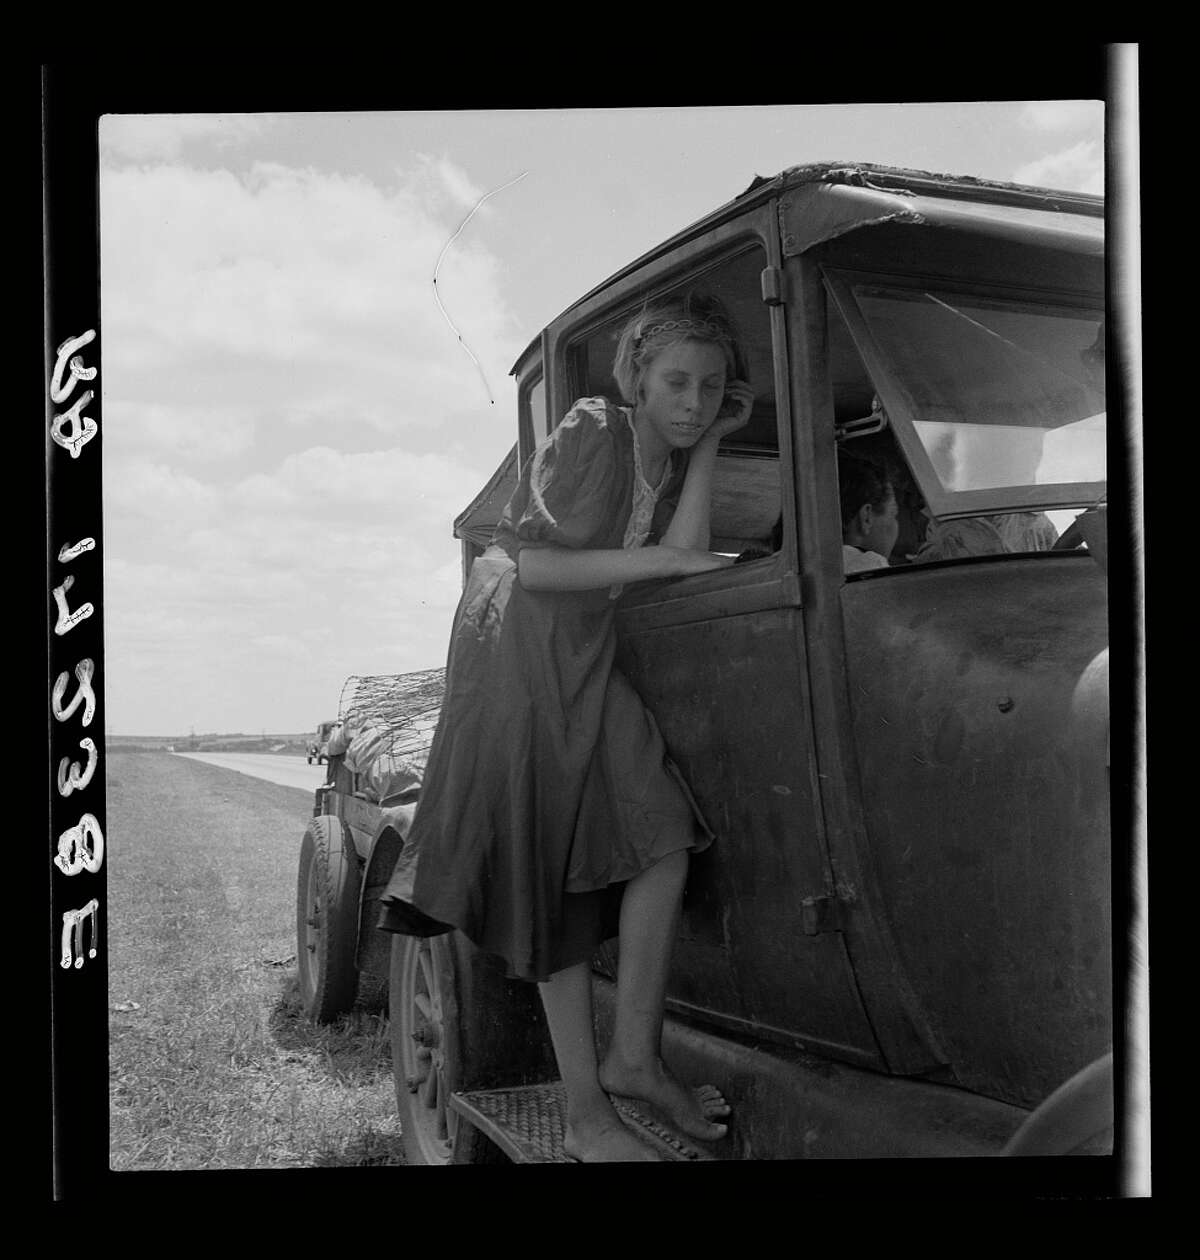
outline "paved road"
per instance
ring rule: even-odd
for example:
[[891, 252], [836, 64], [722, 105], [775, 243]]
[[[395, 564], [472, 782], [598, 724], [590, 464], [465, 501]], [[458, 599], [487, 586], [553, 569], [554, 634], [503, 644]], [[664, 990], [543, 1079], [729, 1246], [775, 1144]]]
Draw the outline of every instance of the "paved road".
[[212, 752], [208, 753], [176, 753], [172, 755], [202, 761], [284, 786], [314, 790], [326, 780], [327, 765], [309, 765], [304, 757], [261, 753]]

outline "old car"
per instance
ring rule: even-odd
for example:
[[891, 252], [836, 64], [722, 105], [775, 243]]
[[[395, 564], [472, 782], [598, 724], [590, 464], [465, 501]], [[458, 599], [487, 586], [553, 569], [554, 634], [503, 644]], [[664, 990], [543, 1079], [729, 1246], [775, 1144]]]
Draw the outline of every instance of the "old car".
[[318, 764], [327, 763], [329, 759], [328, 747], [331, 734], [338, 724], [337, 720], [321, 722], [317, 727], [314, 738], [308, 742], [306, 752], [308, 764]]
[[[716, 572], [628, 587], [619, 607], [620, 663], [645, 698], [719, 840], [694, 860], [670, 981], [663, 1054], [683, 1079], [716, 1083], [734, 1107], [728, 1137], [703, 1151], [634, 1108], [627, 1117], [678, 1158], [751, 1160], [1112, 1151], [1114, 1038], [1108, 761], [1104, 206], [1099, 197], [852, 163], [818, 163], [763, 180], [589, 292], [544, 329], [515, 364], [520, 422], [516, 448], [456, 523], [466, 562], [484, 546], [522, 463], [577, 397], [616, 393], [610, 374], [618, 328], [649, 298], [696, 287], [721, 296], [743, 331], [755, 401], [750, 423], [721, 444], [711, 545], [742, 560]], [[414, 1161], [561, 1160], [562, 1099], [534, 987], [513, 982], [458, 934], [392, 941], [390, 1002], [397, 1098]], [[887, 567], [845, 574], [838, 480], [839, 452], [867, 452], [892, 468], [905, 521]], [[594, 960], [601, 1037], [611, 1019], [617, 951], [607, 944]], [[366, 879], [377, 886], [403, 838], [396, 832], [368, 858]]]

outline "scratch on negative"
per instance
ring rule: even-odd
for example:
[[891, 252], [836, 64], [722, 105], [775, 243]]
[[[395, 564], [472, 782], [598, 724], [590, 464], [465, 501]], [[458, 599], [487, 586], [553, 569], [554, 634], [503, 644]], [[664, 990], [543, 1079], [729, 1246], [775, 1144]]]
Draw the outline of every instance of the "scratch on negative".
[[528, 172], [524, 172], [480, 197], [440, 253], [434, 270], [433, 283], [435, 299], [447, 323], [467, 354], [475, 364], [483, 381], [491, 405], [494, 405], [494, 399], [481, 365], [460, 334], [448, 315], [437, 291], [437, 273], [446, 254], [453, 242], [460, 235], [483, 202], [526, 176]]

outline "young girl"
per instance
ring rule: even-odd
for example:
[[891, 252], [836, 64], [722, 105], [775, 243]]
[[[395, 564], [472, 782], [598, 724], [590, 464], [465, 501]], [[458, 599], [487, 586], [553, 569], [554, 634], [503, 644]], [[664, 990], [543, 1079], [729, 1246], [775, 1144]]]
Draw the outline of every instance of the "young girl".
[[[664, 747], [655, 721], [615, 664], [614, 600], [626, 583], [704, 572], [733, 562], [708, 550], [711, 482], [719, 440], [748, 420], [753, 400], [731, 322], [718, 301], [696, 296], [647, 308], [621, 334], [613, 374], [628, 406], [598, 398], [580, 399], [527, 463], [488, 549], [473, 566], [453, 624], [444, 701], [416, 817], [387, 893], [381, 926], [422, 936], [458, 928], [478, 946], [505, 959], [510, 975], [538, 982], [567, 1098], [566, 1153], [581, 1162], [656, 1159], [617, 1117], [609, 1093], [644, 1099], [692, 1138], [722, 1137], [729, 1108], [713, 1087], [691, 1092], [667, 1072], [659, 1056], [666, 982], [690, 852], [706, 847], [713, 838]], [[598, 944], [619, 935], [619, 970], [614, 1037], [602, 1064], [597, 1060], [592, 1021], [590, 959]]]

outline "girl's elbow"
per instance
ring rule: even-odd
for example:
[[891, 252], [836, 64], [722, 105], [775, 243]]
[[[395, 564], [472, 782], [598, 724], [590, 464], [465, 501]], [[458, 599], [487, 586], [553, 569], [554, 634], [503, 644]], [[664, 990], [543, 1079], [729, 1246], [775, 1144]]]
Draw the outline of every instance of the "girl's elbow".
[[520, 551], [517, 558], [517, 574], [520, 585], [529, 590], [548, 590], [552, 584], [551, 575], [548, 569], [546, 552], [537, 548], [527, 548]]
[[526, 550], [521, 550], [517, 557], [517, 574], [520, 584], [527, 589], [537, 589], [534, 571], [536, 562], [530, 562], [529, 557], [530, 553]]

